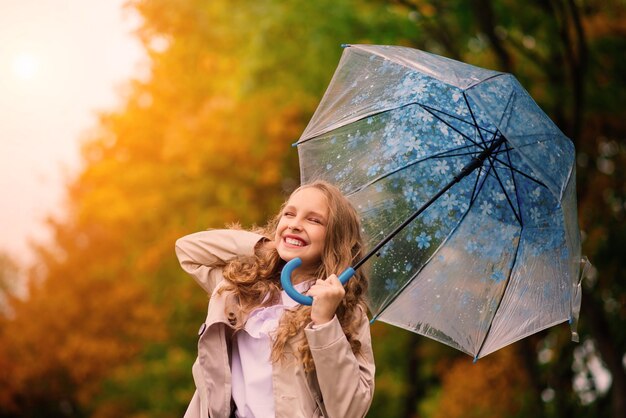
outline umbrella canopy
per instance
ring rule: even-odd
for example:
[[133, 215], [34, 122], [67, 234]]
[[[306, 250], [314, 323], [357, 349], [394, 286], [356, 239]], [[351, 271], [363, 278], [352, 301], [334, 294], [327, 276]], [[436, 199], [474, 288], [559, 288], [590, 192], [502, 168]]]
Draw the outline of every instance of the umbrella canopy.
[[575, 195], [575, 152], [573, 144], [542, 111], [512, 75], [480, 68], [413, 49], [393, 46], [352, 45], [345, 48], [337, 70], [319, 106], [297, 144], [303, 184], [322, 179], [337, 185], [358, 210], [370, 249], [418, 210], [419, 215], [384, 244], [365, 266], [370, 276], [369, 305], [374, 318], [430, 337], [479, 358], [524, 337], [564, 321], [576, 322], [580, 305], [580, 244]]

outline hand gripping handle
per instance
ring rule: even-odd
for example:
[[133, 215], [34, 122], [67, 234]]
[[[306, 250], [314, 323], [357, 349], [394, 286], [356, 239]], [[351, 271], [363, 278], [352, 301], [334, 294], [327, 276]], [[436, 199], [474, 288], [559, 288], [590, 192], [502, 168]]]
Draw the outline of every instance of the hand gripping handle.
[[[294, 258], [285, 265], [281, 273], [281, 284], [286, 293], [295, 301], [303, 305], [312, 305], [313, 301], [312, 297], [303, 295], [294, 288], [291, 281], [292, 271], [301, 266], [302, 262], [301, 258]], [[349, 267], [337, 277], [344, 286], [355, 273], [355, 270], [351, 267]]]

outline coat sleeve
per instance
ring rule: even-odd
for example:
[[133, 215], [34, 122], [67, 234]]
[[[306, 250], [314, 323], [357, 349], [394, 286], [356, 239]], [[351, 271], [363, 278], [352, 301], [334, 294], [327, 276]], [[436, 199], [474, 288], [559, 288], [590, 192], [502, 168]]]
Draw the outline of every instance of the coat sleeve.
[[192, 276], [201, 287], [211, 294], [217, 285], [223, 278], [220, 267], [227, 261], [239, 255], [253, 255], [256, 244], [265, 237], [248, 231], [238, 230], [211, 230], [194, 233], [183, 237], [176, 241], [175, 250], [182, 269]]
[[360, 314], [356, 337], [361, 343], [361, 351], [355, 356], [336, 316], [329, 323], [314, 328], [310, 326], [305, 329], [305, 334], [309, 344], [314, 362], [318, 382], [328, 418], [353, 417], [364, 417], [370, 407], [374, 391], [374, 383], [375, 367], [371, 341], [369, 322], [365, 313], [359, 308]]

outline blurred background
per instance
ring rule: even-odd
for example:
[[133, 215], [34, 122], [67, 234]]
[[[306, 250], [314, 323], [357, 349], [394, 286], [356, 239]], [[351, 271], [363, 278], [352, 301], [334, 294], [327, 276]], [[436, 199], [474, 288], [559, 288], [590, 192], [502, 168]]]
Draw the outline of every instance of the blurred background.
[[579, 216], [584, 252], [594, 265], [584, 282], [579, 344], [570, 341], [569, 325], [563, 324], [527, 338], [473, 364], [470, 357], [418, 335], [376, 322], [371, 328], [377, 365], [376, 394], [368, 417], [626, 417], [626, 260], [626, 182], [626, 87], [626, 3], [622, 0], [466, 0], [325, 0], [309, 1], [283, 0], [123, 0], [107, 1], [0, 0], [0, 190], [2, 194], [0, 248], [0, 417], [181, 417], [194, 390], [190, 367], [196, 355], [196, 329], [205, 318], [207, 295], [179, 268], [173, 249], [175, 239], [185, 234], [239, 220], [244, 226], [264, 223], [299, 181], [296, 150], [290, 146], [301, 134], [329, 82], [342, 51], [341, 43], [395, 44], [413, 47], [477, 65], [514, 74], [577, 147]]

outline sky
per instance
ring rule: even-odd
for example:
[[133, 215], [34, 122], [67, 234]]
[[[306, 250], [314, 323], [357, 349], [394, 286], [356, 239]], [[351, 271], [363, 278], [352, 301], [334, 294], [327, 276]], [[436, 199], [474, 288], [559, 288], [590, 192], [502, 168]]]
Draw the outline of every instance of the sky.
[[140, 22], [138, 15], [123, 9], [124, 0], [0, 0], [0, 249], [24, 266], [34, 261], [29, 242], [47, 243], [51, 238], [43, 220], [49, 215], [62, 216], [66, 183], [80, 170], [80, 142], [85, 132], [96, 125], [98, 111], [115, 110], [121, 103], [121, 90], [131, 78], [141, 78], [147, 67], [146, 58], [140, 43], [132, 33]]

